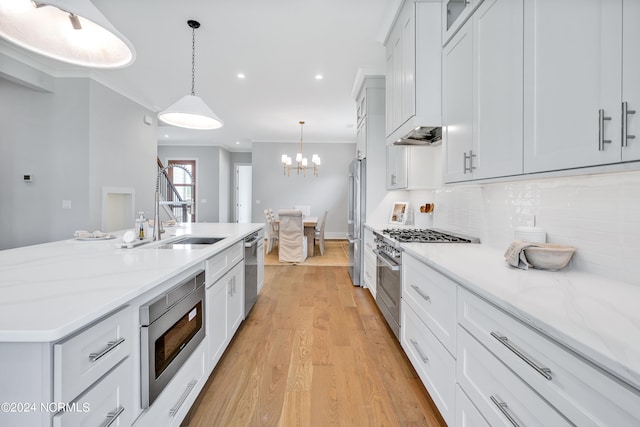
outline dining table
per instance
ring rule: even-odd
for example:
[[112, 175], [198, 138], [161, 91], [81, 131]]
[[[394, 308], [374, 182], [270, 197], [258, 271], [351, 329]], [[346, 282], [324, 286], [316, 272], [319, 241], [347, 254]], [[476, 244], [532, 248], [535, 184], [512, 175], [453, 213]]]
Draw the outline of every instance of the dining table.
[[[304, 226], [304, 234], [307, 238], [307, 256], [314, 256], [315, 248], [315, 231], [318, 221], [318, 217], [312, 216], [303, 216]], [[274, 223], [279, 224], [279, 220], [277, 218]]]

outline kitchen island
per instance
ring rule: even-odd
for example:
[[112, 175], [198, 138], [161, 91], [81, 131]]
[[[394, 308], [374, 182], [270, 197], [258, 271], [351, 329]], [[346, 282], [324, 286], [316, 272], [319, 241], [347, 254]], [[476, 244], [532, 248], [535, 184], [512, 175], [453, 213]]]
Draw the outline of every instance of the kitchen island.
[[[73, 425], [82, 414], [89, 414], [101, 422], [124, 417], [126, 424], [153, 425], [159, 418], [145, 415], [157, 404], [144, 411], [140, 403], [140, 307], [144, 304], [198, 273], [207, 270], [207, 300], [227, 310], [231, 296], [244, 294], [244, 237], [263, 229], [264, 224], [219, 224], [196, 223], [167, 228], [161, 242], [152, 242], [129, 249], [115, 248], [119, 239], [87, 241], [73, 239], [2, 251], [0, 257], [0, 358], [3, 368], [0, 374], [0, 401], [9, 403], [0, 412], [0, 425], [29, 426]], [[162, 245], [182, 235], [221, 237], [225, 239], [200, 249], [160, 249]], [[219, 334], [207, 321], [207, 337], [187, 363], [197, 367], [199, 358], [206, 374], [213, 369], [213, 363], [208, 363], [208, 335]], [[84, 350], [83, 336], [89, 337], [85, 346], [96, 352], [78, 361], [78, 379], [69, 380], [68, 367], [69, 348]], [[191, 394], [184, 406], [172, 412], [168, 424], [178, 424], [205, 381], [199, 381], [195, 388], [189, 380]], [[104, 388], [104, 395], [113, 394], [119, 403], [102, 414], [100, 405], [89, 405], [86, 400], [101, 393]], [[111, 388], [101, 385], [117, 374], [127, 382]], [[222, 325], [225, 329], [221, 344], [228, 344], [235, 329]], [[118, 339], [111, 340], [108, 333], [112, 330]], [[243, 317], [244, 312], [233, 307], [233, 311]], [[229, 292], [217, 292], [227, 286]], [[234, 274], [227, 282], [226, 276]], [[180, 406], [186, 402], [181, 397]]]

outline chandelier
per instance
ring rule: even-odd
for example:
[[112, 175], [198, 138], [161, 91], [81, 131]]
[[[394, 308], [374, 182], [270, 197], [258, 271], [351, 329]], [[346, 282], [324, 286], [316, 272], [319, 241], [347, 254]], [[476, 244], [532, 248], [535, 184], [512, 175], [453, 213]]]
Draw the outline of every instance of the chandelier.
[[[303, 120], [298, 123], [301, 125], [300, 149], [296, 156], [296, 161], [297, 165], [293, 167], [297, 172], [298, 175], [302, 173], [305, 177], [307, 169], [313, 169], [314, 176], [318, 176], [318, 172], [321, 162], [320, 158], [317, 154], [313, 154], [311, 160], [312, 166], [308, 165], [308, 159], [303, 156], [303, 127], [305, 123]], [[289, 155], [283, 154], [280, 162], [283, 164], [283, 174], [290, 176], [290, 173], [292, 166], [292, 159]]]

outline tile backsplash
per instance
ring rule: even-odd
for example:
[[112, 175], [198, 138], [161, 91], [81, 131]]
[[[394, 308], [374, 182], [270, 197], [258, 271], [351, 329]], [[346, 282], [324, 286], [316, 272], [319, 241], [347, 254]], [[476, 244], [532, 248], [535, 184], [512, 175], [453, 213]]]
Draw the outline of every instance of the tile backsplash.
[[600, 275], [627, 282], [640, 284], [640, 175], [638, 171], [557, 178], [552, 178], [468, 186], [448, 187], [431, 192], [411, 192], [411, 203], [415, 206], [432, 200], [436, 205], [433, 226], [480, 237], [483, 243], [505, 250], [513, 239], [515, 226], [536, 224], [547, 232], [547, 242], [571, 245], [578, 248], [569, 268]]

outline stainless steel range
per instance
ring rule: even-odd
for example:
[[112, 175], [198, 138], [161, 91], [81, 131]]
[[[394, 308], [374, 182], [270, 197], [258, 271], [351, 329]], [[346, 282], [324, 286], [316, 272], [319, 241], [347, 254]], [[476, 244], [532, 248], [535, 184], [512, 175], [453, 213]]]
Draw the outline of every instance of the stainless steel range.
[[380, 310], [394, 334], [399, 340], [400, 326], [401, 278], [402, 252], [401, 243], [480, 243], [478, 238], [453, 233], [435, 229], [418, 229], [398, 228], [396, 229], [385, 229], [380, 232], [374, 231], [376, 248], [375, 252], [377, 256], [377, 281], [376, 302]]

